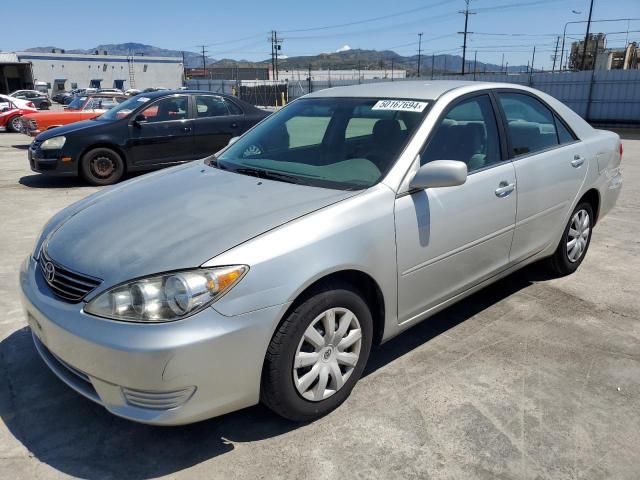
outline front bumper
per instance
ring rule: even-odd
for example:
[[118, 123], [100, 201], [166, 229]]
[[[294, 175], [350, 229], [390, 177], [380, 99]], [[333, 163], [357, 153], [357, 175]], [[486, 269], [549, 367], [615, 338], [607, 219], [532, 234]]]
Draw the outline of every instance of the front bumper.
[[233, 317], [225, 317], [211, 307], [185, 320], [160, 324], [138, 324], [105, 320], [83, 313], [83, 303], [71, 304], [57, 299], [44, 280], [34, 259], [29, 257], [23, 265], [20, 275], [23, 304], [38, 352], [53, 372], [73, 389], [119, 416], [142, 423], [168, 425], [191, 423], [256, 404], [259, 400], [260, 380], [263, 361], [273, 330], [287, 305], [276, 306]]
[[28, 150], [28, 158], [31, 170], [35, 172], [59, 176], [77, 176], [78, 172], [77, 163], [73, 159], [65, 161], [61, 160], [65, 156], [62, 150], [43, 150], [39, 148], [39, 143], [34, 140]]

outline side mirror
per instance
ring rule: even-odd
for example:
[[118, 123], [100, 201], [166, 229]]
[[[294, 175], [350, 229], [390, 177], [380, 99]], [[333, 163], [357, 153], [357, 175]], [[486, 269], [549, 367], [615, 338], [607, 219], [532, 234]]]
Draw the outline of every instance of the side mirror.
[[421, 190], [429, 188], [446, 187], [461, 185], [465, 183], [467, 178], [467, 166], [465, 162], [450, 160], [436, 160], [428, 163], [420, 167], [410, 182], [409, 186], [410, 190]]
[[235, 143], [240, 139], [240, 136], [235, 136], [230, 139], [228, 143], [228, 146], [230, 146]]
[[147, 119], [146, 118], [143, 114], [137, 114], [133, 121], [133, 125], [139, 128], [141, 127], [141, 124], [146, 123]]

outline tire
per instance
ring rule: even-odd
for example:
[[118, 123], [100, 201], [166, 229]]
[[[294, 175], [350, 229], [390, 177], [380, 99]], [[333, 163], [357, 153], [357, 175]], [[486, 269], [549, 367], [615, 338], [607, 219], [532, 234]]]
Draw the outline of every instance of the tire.
[[[277, 414], [292, 421], [303, 422], [314, 420], [327, 414], [344, 402], [361, 376], [370, 352], [373, 335], [373, 322], [369, 308], [358, 290], [346, 282], [334, 281], [315, 289], [304, 296], [282, 322], [273, 336], [266, 355], [261, 384], [261, 401]], [[334, 334], [330, 340], [325, 341], [326, 326], [332, 322], [326, 312], [334, 312]], [[313, 328], [319, 336], [313, 336], [315, 341], [322, 340], [324, 347], [314, 346], [304, 335]], [[294, 366], [295, 359], [304, 361], [305, 365]], [[323, 377], [327, 383], [324, 389], [320, 387]], [[346, 333], [340, 341], [340, 329]], [[358, 341], [358, 329], [362, 337]], [[309, 384], [308, 378], [315, 378]]]
[[49, 109], [51, 105], [47, 102], [42, 102], [40, 105], [39, 109], [44, 110], [49, 110]]
[[100, 186], [110, 185], [118, 182], [123, 176], [125, 169], [124, 161], [118, 153], [111, 149], [102, 147], [89, 150], [82, 158], [80, 168], [81, 174], [86, 181], [93, 185]]
[[14, 116], [8, 120], [7, 125], [7, 131], [17, 133], [21, 131], [20, 116], [21, 115], [16, 115]]
[[[594, 221], [594, 216], [592, 207], [590, 203], [583, 201], [576, 206], [571, 215], [563, 233], [562, 238], [555, 252], [549, 259], [548, 265], [553, 272], [561, 276], [569, 275], [577, 270], [585, 257], [590, 243]], [[574, 243], [574, 247], [570, 247], [570, 242]], [[586, 224], [583, 216], [586, 215]], [[580, 222], [580, 217], [584, 220]]]

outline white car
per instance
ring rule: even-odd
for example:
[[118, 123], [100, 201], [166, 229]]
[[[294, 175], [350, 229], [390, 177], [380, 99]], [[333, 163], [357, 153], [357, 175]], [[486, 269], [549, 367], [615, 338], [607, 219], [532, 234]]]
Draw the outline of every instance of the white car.
[[30, 101], [17, 98], [5, 95], [0, 94], [0, 109], [4, 108], [9, 107], [12, 102], [16, 107], [20, 108], [31, 109], [35, 109], [35, 105]]

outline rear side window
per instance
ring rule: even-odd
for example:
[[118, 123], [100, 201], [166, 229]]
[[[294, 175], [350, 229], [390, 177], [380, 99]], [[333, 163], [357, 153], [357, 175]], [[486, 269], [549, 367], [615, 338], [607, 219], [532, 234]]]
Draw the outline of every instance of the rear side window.
[[559, 144], [554, 115], [542, 102], [528, 95], [515, 93], [499, 93], [498, 97], [506, 117], [508, 130], [511, 142], [511, 155], [516, 156], [529, 154], [544, 150]]
[[438, 126], [426, 149], [421, 156], [421, 164], [436, 160], [456, 160], [466, 162], [469, 173], [501, 162], [499, 138], [496, 119], [490, 98], [486, 95], [481, 95], [461, 102], [451, 108]]
[[229, 115], [229, 113], [226, 102], [221, 97], [205, 95], [198, 95], [196, 98], [196, 114], [197, 118], [216, 117]]
[[231, 115], [243, 115], [244, 113], [240, 107], [239, 107], [232, 101], [225, 99], [224, 100], [224, 101]]
[[577, 139], [574, 136], [567, 128], [564, 124], [558, 117], [559, 116], [554, 116], [558, 137], [559, 144], [562, 145], [566, 144], [571, 143]]

